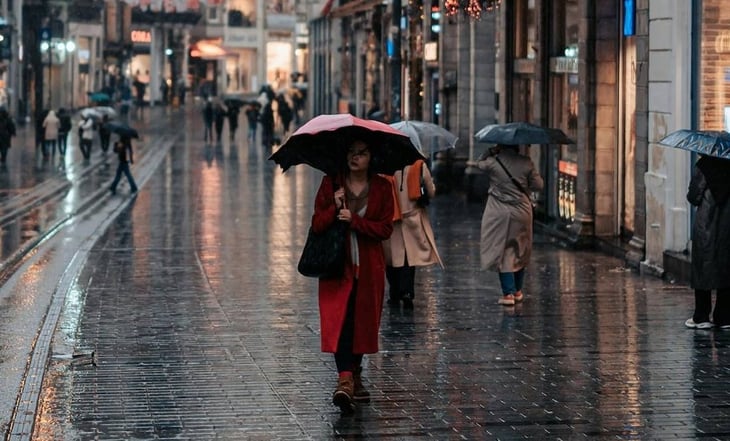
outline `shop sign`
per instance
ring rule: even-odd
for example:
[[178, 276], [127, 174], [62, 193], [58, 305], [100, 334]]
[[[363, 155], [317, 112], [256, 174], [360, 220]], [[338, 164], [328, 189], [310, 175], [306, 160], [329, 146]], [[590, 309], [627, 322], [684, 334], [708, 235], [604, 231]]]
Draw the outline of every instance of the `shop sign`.
[[131, 39], [132, 43], [137, 44], [151, 44], [151, 32], [146, 30], [131, 30]]
[[259, 44], [259, 39], [257, 31], [254, 29], [239, 29], [229, 28], [224, 35], [224, 46], [229, 47], [236, 47], [257, 48]]
[[424, 46], [424, 60], [428, 62], [438, 61], [438, 42], [427, 42]]
[[577, 171], [577, 163], [560, 160], [559, 163], [558, 186], [558, 208], [560, 219], [564, 222], [573, 222], [575, 218], [576, 208]]
[[570, 57], [550, 57], [550, 71], [554, 73], [578, 73], [578, 58]]

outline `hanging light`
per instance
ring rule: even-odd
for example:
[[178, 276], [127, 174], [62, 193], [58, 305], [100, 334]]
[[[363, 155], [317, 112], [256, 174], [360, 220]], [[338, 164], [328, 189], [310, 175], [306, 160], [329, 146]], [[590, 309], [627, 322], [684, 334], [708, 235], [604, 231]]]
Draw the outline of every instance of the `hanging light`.
[[473, 19], [478, 20], [481, 18], [483, 13], [492, 11], [499, 7], [501, 3], [501, 0], [445, 0], [444, 3], [445, 12], [447, 16], [453, 16], [461, 13]]

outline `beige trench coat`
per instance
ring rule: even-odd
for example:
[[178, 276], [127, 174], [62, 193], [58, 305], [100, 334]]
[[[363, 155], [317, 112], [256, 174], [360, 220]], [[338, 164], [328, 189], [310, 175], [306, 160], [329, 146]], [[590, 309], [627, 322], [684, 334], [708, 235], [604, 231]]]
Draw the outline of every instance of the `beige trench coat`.
[[[520, 191], [492, 155], [477, 163], [478, 167], [488, 173], [490, 181], [489, 195], [483, 215], [481, 226], [480, 257], [482, 269], [500, 272], [514, 272], [526, 267], [530, 259], [533, 237], [533, 216], [531, 202], [527, 195]], [[530, 158], [524, 156], [510, 149], [505, 149], [497, 156], [511, 174], [528, 191], [540, 191], [543, 187], [544, 183]]]
[[[386, 265], [394, 267], [403, 267], [407, 256], [408, 265], [413, 267], [426, 266], [437, 263], [444, 266], [438, 253], [427, 210], [417, 205], [415, 201], [409, 200], [407, 184], [402, 177], [409, 175], [410, 165], [401, 170], [396, 172], [394, 176], [398, 200], [402, 216], [401, 220], [394, 222], [394, 229], [389, 239], [383, 242]], [[429, 198], [435, 197], [435, 187], [429, 169], [425, 164], [422, 168], [422, 175]]]

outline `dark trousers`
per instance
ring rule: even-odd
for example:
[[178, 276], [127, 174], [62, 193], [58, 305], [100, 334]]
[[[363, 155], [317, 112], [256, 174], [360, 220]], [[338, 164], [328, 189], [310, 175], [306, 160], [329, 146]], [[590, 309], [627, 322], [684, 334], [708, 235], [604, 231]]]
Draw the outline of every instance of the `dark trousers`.
[[100, 140], [101, 148], [103, 152], [107, 152], [109, 147], [110, 139], [111, 134], [101, 134], [100, 132]]
[[129, 182], [130, 188], [133, 193], [137, 191], [137, 187], [135, 182], [132, 176], [127, 162], [120, 162], [117, 168], [115, 177], [111, 185], [111, 191], [115, 192], [118, 184], [121, 178], [122, 174], [124, 174]]
[[714, 324], [717, 326], [730, 325], [730, 289], [717, 289], [714, 311], [712, 309], [712, 295], [711, 290], [705, 290], [695, 289], [695, 311], [693, 315], [693, 319], [696, 323], [707, 322], [712, 314]]
[[205, 121], [204, 124], [204, 141], [212, 141], [213, 134], [212, 133], [212, 122], [209, 122]]
[[60, 155], [65, 155], [67, 147], [67, 133], [63, 132], [60, 132], [58, 138], [58, 148]]
[[415, 272], [416, 268], [412, 266], [408, 266], [406, 261], [406, 265], [401, 267], [396, 267], [386, 266], [386, 277], [390, 286], [389, 297], [392, 300], [398, 300], [405, 298], [414, 299], [415, 295], [415, 290], [414, 286], [415, 282]]
[[89, 159], [92, 145], [92, 140], [86, 139], [81, 139], [80, 144], [80, 148], [85, 159]]
[[345, 318], [338, 343], [338, 348], [335, 354], [335, 361], [338, 372], [351, 371], [360, 366], [363, 358], [363, 354], [354, 354], [353, 349], [355, 322], [354, 324], [357, 287], [357, 280], [354, 280], [352, 289], [349, 295]]

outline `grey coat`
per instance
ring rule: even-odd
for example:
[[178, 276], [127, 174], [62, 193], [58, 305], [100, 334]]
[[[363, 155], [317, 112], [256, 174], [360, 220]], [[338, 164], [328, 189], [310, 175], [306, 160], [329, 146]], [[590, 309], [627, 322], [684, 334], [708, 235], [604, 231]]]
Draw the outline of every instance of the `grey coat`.
[[489, 195], [482, 218], [480, 249], [481, 265], [483, 269], [499, 272], [514, 272], [526, 267], [530, 260], [533, 237], [533, 217], [531, 201], [513, 182], [495, 159], [497, 157], [517, 181], [528, 191], [540, 191], [543, 187], [544, 183], [530, 158], [509, 149], [506, 149], [496, 156], [490, 156], [477, 164], [479, 168], [485, 170], [489, 175], [490, 186], [488, 191]]
[[691, 284], [693, 288], [705, 290], [722, 289], [730, 288], [730, 201], [726, 201], [721, 205], [717, 205], [709, 188], [705, 177], [697, 166], [695, 166], [686, 199], [697, 208], [692, 228], [691, 273]]

